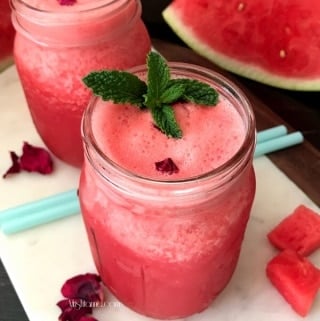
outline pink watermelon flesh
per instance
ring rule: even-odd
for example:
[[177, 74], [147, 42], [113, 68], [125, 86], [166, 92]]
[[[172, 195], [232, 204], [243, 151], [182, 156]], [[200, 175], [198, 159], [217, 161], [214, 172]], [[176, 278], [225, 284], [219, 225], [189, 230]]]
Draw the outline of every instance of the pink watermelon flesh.
[[182, 40], [197, 52], [224, 68], [228, 70], [249, 78], [275, 86], [289, 89], [304, 90], [320, 90], [320, 0], [267, 0], [263, 1], [249, 0], [244, 1], [234, 0], [174, 0], [163, 12], [163, 17], [168, 24]]
[[317, 294], [320, 284], [320, 271], [306, 258], [301, 257], [295, 252], [291, 250], [285, 250], [272, 259], [267, 265], [266, 273], [269, 279], [279, 292], [298, 314], [305, 317], [309, 312]]
[[11, 63], [12, 63], [13, 47], [14, 38], [15, 32], [13, 26], [11, 22], [11, 10], [9, 5], [9, 1], [0, 1], [0, 71]]
[[280, 249], [291, 249], [304, 256], [311, 254], [316, 249], [320, 248], [320, 215], [303, 205], [300, 205], [288, 216], [281, 221], [267, 236], [271, 243], [276, 247]]

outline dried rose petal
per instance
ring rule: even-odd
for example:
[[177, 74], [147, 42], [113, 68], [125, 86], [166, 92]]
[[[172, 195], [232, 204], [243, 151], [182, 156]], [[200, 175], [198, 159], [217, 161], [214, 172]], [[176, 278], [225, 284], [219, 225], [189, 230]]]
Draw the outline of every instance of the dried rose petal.
[[50, 154], [44, 148], [32, 146], [32, 145], [24, 141], [23, 148], [23, 153], [20, 159], [20, 165], [21, 169], [31, 172], [38, 172], [42, 174], [50, 174], [53, 170], [53, 163]]
[[77, 321], [99, 321], [97, 319], [91, 316], [83, 316]]
[[62, 311], [66, 310], [69, 306], [70, 308], [70, 304], [69, 299], [62, 299], [64, 300], [60, 300], [57, 304], [57, 305], [61, 310]]
[[101, 283], [101, 279], [98, 275], [91, 273], [84, 274], [78, 275], [67, 280], [63, 285], [61, 289], [61, 293], [67, 298], [74, 299], [78, 298], [91, 303], [102, 303], [104, 300], [104, 294], [103, 289]]
[[156, 169], [157, 170], [163, 173], [166, 173], [170, 175], [174, 173], [178, 173], [179, 169], [176, 165], [171, 158], [167, 158], [163, 160], [155, 163]]
[[61, 310], [62, 311], [60, 315], [59, 316], [59, 321], [78, 321], [87, 316], [87, 315], [92, 313], [92, 308], [83, 304], [83, 300], [79, 299], [78, 300], [74, 299], [70, 300], [69, 299], [60, 300], [57, 304]]
[[3, 174], [3, 178], [5, 178], [10, 174], [18, 173], [22, 170], [21, 169], [19, 161], [19, 158], [15, 152], [11, 151], [10, 154], [10, 158], [11, 156], [12, 163], [11, 167], [7, 170], [5, 174]]
[[53, 162], [50, 155], [44, 148], [32, 146], [32, 145], [24, 141], [23, 148], [23, 153], [20, 158], [16, 153], [11, 151], [10, 154], [12, 162], [12, 165], [3, 176], [3, 178], [6, 178], [8, 174], [18, 173], [23, 170], [30, 172], [38, 172], [42, 174], [50, 174], [53, 170]]
[[56, 0], [58, 1], [60, 5], [64, 5], [68, 6], [72, 5], [76, 3], [76, 0]]

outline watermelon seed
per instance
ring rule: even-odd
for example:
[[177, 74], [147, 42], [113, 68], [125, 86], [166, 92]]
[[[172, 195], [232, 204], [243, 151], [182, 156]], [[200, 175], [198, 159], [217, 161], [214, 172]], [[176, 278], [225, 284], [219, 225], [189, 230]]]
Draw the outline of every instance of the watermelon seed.
[[238, 5], [237, 9], [239, 12], [244, 10], [245, 4], [242, 2], [241, 1]]
[[279, 53], [280, 57], [281, 58], [285, 58], [286, 56], [286, 51], [283, 49], [281, 49]]

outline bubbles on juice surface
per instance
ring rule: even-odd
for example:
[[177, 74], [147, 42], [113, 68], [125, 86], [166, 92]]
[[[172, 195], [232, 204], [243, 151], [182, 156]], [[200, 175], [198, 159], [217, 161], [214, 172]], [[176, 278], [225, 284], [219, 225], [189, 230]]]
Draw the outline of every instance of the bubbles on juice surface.
[[163, 173], [157, 172], [154, 164], [167, 158], [171, 158], [178, 167], [180, 172], [165, 178], [172, 180], [197, 176], [213, 170], [226, 162], [237, 152], [244, 140], [245, 130], [241, 117], [233, 107], [226, 101], [222, 100], [216, 107], [197, 106], [191, 103], [179, 103], [174, 106], [175, 115], [184, 135], [181, 139], [169, 138], [157, 129], [153, 122], [150, 111], [142, 111], [135, 106], [123, 105], [116, 105], [109, 102], [100, 102], [101, 107], [96, 110], [93, 116], [94, 134], [102, 151], [118, 164], [124, 168], [138, 175], [155, 179], [163, 179]]

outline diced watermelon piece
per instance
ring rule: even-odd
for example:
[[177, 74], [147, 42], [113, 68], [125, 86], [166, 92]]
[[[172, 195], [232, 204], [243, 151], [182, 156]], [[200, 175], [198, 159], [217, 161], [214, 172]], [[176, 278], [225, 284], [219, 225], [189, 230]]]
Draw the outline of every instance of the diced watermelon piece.
[[288, 216], [279, 223], [267, 236], [271, 243], [276, 247], [282, 250], [285, 249], [291, 249], [303, 256], [307, 256], [315, 250], [320, 247], [320, 215], [303, 205], [300, 205]]
[[268, 277], [272, 283], [286, 300], [299, 315], [306, 316], [310, 310], [320, 286], [320, 271], [306, 258], [299, 255], [294, 251], [289, 249], [281, 252], [268, 263], [266, 271]]

